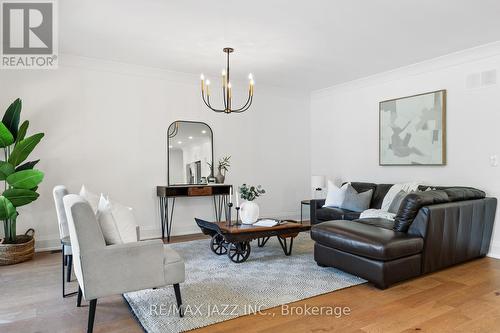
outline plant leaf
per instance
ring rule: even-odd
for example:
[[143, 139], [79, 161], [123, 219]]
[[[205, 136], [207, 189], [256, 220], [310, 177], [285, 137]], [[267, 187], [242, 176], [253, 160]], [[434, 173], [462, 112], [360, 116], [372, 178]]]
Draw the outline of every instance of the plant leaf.
[[6, 197], [2, 196], [0, 196], [0, 219], [3, 220], [14, 218], [16, 216], [17, 212], [13, 204]]
[[20, 118], [20, 115], [22, 107], [22, 102], [20, 98], [18, 98], [10, 105], [6, 111], [2, 120], [2, 122], [9, 130], [15, 139], [17, 136]]
[[24, 189], [31, 189], [35, 187], [42, 182], [44, 176], [43, 172], [38, 170], [34, 169], [32, 170], [24, 170], [16, 172], [8, 176], [7, 179], [8, 184], [15, 188]]
[[19, 130], [17, 134], [16, 143], [16, 145], [25, 138], [26, 133], [29, 126], [29, 121], [27, 120], [23, 122], [19, 128]]
[[24, 189], [20, 189], [12, 188], [13, 189], [8, 189], [3, 192], [3, 196], [7, 198], [12, 204], [15, 207], [17, 207], [25, 205], [30, 203], [36, 200], [39, 196], [39, 194], [31, 190]]
[[19, 171], [33, 169], [33, 167], [40, 161], [38, 158], [38, 160], [27, 162], [21, 165], [16, 168], [15, 167], [15, 171]]
[[15, 166], [19, 165], [20, 163], [24, 161], [33, 150], [43, 137], [45, 133], [38, 133], [31, 136], [20, 141], [14, 148], [9, 158], [8, 162]]
[[0, 180], [4, 180], [11, 174], [15, 172], [15, 170], [13, 166], [9, 163], [4, 161], [0, 161]]
[[14, 138], [12, 134], [6, 126], [2, 123], [0, 123], [0, 148], [4, 148], [14, 143]]

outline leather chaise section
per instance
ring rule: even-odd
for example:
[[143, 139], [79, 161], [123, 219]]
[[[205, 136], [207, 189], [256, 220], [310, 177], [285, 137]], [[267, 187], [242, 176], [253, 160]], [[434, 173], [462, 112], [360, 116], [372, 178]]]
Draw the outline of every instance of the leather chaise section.
[[326, 266], [331, 266], [350, 273], [365, 279], [375, 284], [376, 288], [384, 289], [392, 284], [421, 275], [421, 255], [418, 254], [389, 261], [382, 261], [374, 260], [336, 249], [325, 246], [319, 243], [315, 243], [314, 250], [314, 259], [318, 264]]
[[311, 234], [312, 239], [323, 245], [343, 251], [376, 260], [387, 261], [420, 253], [423, 247], [423, 239], [419, 237], [355, 221], [347, 221], [339, 220], [333, 221], [323, 222], [312, 227]]

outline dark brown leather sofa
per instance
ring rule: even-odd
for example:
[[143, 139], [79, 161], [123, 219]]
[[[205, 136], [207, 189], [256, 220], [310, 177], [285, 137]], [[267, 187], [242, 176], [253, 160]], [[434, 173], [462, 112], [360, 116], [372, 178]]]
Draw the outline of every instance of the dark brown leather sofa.
[[[318, 265], [334, 267], [363, 278], [373, 283], [376, 287], [384, 289], [392, 284], [469, 260], [485, 256], [489, 250], [497, 202], [496, 198], [485, 197], [485, 192], [476, 189], [463, 187], [438, 187], [433, 190], [408, 194], [402, 202], [394, 221], [383, 219], [360, 219], [340, 210], [327, 211], [331, 214], [341, 214], [325, 222], [326, 212], [318, 214], [323, 208], [324, 200], [311, 200], [311, 219], [312, 223], [311, 236], [315, 242], [314, 257]], [[372, 208], [380, 208], [383, 198], [392, 184], [351, 183], [359, 193], [373, 188]]]

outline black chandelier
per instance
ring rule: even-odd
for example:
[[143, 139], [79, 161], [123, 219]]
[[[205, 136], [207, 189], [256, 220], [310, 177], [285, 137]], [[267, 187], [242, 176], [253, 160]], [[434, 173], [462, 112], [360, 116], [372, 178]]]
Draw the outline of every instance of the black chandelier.
[[223, 52], [227, 54], [227, 68], [222, 71], [222, 84], [224, 109], [217, 109], [211, 106], [210, 101], [210, 80], [206, 79], [202, 73], [201, 76], [201, 89], [202, 97], [203, 101], [207, 107], [216, 112], [223, 112], [227, 114], [233, 113], [240, 113], [245, 111], [249, 109], [252, 103], [253, 99], [254, 82], [252, 74], [248, 74], [249, 84], [248, 99], [244, 105], [239, 108], [235, 109], [232, 108], [232, 85], [230, 81], [229, 55], [235, 50], [233, 48], [227, 47], [223, 49]]

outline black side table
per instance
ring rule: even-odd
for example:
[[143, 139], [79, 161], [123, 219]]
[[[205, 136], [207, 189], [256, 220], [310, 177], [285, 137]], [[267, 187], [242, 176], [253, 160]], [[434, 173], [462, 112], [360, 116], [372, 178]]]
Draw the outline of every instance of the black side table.
[[303, 222], [303, 207], [304, 205], [309, 206], [310, 206], [310, 201], [309, 199], [307, 200], [303, 200], [302, 199], [300, 209], [301, 213], [301, 217], [300, 221], [302, 225]]

